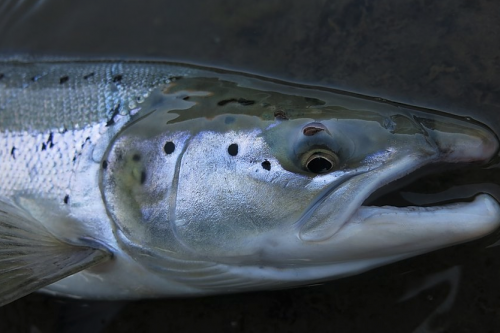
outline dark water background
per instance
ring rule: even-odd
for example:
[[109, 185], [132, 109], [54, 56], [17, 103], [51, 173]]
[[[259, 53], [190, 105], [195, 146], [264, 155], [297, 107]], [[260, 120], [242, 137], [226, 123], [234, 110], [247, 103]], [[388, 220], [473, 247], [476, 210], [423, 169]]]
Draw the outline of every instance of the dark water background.
[[[289, 80], [344, 89], [469, 116], [484, 122], [500, 134], [500, 2], [493, 0], [415, 0], [411, 1], [389, 0], [293, 1], [259, 0], [245, 1], [223, 0], [155, 1], [127, 0], [75, 1], [52, 0], [40, 1], [0, 1], [0, 54], [16, 53], [127, 58], [155, 57], [226, 68]], [[77, 302], [34, 294], [0, 308], [0, 332], [53, 332], [58, 331], [93, 332], [101, 329], [105, 332], [197, 332], [209, 330], [229, 332], [500, 332], [500, 247], [486, 247], [500, 239], [498, 233], [470, 244], [453, 247], [377, 269], [364, 274], [316, 286], [282, 291], [252, 293], [189, 299], [171, 299], [123, 303]], [[438, 188], [471, 182], [500, 184], [497, 169], [449, 174], [432, 179]]]

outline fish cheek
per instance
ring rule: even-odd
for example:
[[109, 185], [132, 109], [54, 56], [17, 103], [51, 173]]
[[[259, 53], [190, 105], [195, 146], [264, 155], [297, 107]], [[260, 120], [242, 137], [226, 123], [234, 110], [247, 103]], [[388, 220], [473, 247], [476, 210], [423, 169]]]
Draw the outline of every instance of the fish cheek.
[[116, 149], [102, 164], [102, 185], [102, 190], [107, 209], [115, 222], [119, 221], [118, 226], [121, 230], [127, 234], [134, 231], [137, 232], [136, 226], [124, 221], [140, 221], [141, 217], [141, 210], [140, 203], [137, 199], [141, 193], [141, 185], [145, 182], [147, 175], [144, 170], [140, 161], [134, 161], [132, 156], [121, 149]]

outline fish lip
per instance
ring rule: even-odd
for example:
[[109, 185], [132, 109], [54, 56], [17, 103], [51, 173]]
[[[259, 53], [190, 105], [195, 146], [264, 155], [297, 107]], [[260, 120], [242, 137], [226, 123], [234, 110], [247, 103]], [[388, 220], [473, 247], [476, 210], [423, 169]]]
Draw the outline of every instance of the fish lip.
[[[419, 228], [423, 225], [433, 227], [433, 224], [448, 224], [450, 229], [454, 228], [454, 232], [465, 232], [455, 225], [455, 221], [467, 225], [463, 228], [469, 228], [468, 232], [470, 236], [467, 240], [470, 240], [481, 237], [495, 230], [500, 224], [500, 204], [490, 194], [484, 193], [480, 193], [473, 198], [472, 201], [463, 201], [440, 205], [426, 207], [422, 206], [409, 206], [405, 207], [383, 206], [361, 206], [347, 224], [357, 223], [377, 225], [390, 224], [404, 224]], [[404, 214], [404, 218], [400, 215]]]

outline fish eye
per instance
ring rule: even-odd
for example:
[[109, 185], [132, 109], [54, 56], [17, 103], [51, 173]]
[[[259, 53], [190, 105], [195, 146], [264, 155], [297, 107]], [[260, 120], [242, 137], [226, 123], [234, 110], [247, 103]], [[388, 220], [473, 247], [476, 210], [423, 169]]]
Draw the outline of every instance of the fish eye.
[[339, 159], [337, 155], [333, 152], [325, 149], [316, 149], [312, 151], [305, 154], [302, 159], [302, 164], [305, 169], [310, 172], [316, 174], [323, 174], [328, 173], [336, 169], [339, 164]]

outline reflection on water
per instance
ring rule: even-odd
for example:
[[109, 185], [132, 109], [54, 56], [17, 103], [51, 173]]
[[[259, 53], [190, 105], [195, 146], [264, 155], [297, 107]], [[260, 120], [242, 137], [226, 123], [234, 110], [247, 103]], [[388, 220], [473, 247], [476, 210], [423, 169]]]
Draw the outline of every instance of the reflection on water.
[[[487, 124], [500, 135], [500, 47], [498, 15], [500, 3], [491, 1], [412, 1], [382, 0], [377, 2], [344, 0], [336, 1], [240, 1], [220, 0], [160, 1], [116, 0], [70, 2], [61, 0], [23, 1], [0, 2], [0, 52], [62, 55], [142, 58], [157, 57], [234, 69], [283, 79], [337, 87], [470, 116]], [[500, 238], [498, 232], [482, 240], [411, 259], [360, 275], [308, 288], [191, 299], [173, 299], [113, 304], [97, 302], [77, 303], [34, 294], [0, 309], [0, 332], [51, 332], [55, 330], [90, 330], [84, 323], [107, 332], [155, 331], [160, 330], [201, 331], [208, 327], [227, 332], [324, 331], [355, 332], [492, 332], [500, 330], [500, 296], [496, 284], [500, 277], [499, 247], [486, 247]], [[496, 168], [481, 170], [472, 168], [465, 173], [442, 173], [439, 177], [427, 178], [424, 188], [433, 192], [454, 191], [460, 197], [466, 197], [479, 189], [498, 192], [500, 174]], [[407, 201], [419, 203], [427, 200], [420, 189], [411, 188], [401, 194]]]

